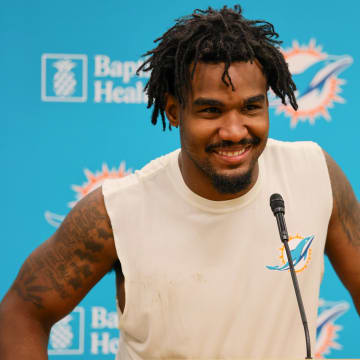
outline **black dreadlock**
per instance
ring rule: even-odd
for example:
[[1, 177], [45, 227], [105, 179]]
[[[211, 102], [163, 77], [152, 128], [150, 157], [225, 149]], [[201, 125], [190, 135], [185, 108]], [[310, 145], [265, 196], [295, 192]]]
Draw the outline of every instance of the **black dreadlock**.
[[[190, 15], [177, 19], [176, 24], [161, 37], [153, 42], [159, 42], [157, 47], [143, 55], [149, 56], [137, 71], [151, 71], [151, 76], [145, 87], [148, 97], [148, 108], [154, 105], [152, 116], [152, 124], [156, 124], [160, 112], [164, 131], [166, 127], [165, 114], [166, 94], [171, 94], [178, 100], [181, 105], [185, 106], [187, 94], [191, 87], [191, 82], [198, 62], [213, 63], [225, 63], [222, 81], [234, 89], [228, 70], [232, 62], [238, 61], [251, 62], [255, 59], [261, 64], [269, 86], [285, 105], [287, 96], [291, 105], [295, 110], [298, 108], [294, 92], [296, 88], [284, 58], [278, 48], [281, 43], [271, 23], [260, 20], [248, 20], [243, 17], [240, 5], [235, 5], [233, 10], [225, 6], [218, 11], [210, 7], [206, 10], [197, 9]], [[190, 64], [194, 64], [190, 73], [189, 68]]]

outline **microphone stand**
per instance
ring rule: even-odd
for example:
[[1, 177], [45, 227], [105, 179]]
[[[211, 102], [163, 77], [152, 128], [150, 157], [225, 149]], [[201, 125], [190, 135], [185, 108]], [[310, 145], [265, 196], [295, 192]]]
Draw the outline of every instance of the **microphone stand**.
[[303, 325], [305, 334], [306, 348], [306, 359], [312, 359], [311, 354], [311, 346], [309, 333], [308, 324], [303, 303], [293, 263], [291, 254], [288, 243], [289, 239], [284, 216], [285, 211], [285, 207], [284, 202], [280, 194], [273, 194], [270, 199], [270, 205], [273, 212], [276, 218], [279, 231], [280, 239], [284, 245], [289, 265], [294, 288], [298, 305]]
[[312, 359], [311, 354], [311, 346], [309, 333], [308, 324], [303, 303], [301, 295], [299, 288], [299, 286], [292, 259], [288, 243], [288, 239], [283, 241], [289, 263], [291, 276], [292, 278], [293, 283], [295, 292], [300, 313], [304, 329], [305, 334], [306, 348], [306, 358], [304, 359]]

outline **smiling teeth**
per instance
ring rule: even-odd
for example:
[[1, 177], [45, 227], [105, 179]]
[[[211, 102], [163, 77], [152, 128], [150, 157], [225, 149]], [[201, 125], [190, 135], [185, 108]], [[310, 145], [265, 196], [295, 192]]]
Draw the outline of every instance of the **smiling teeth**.
[[219, 154], [225, 156], [231, 157], [236, 156], [238, 156], [244, 153], [246, 149], [245, 148], [239, 151], [230, 152], [228, 151], [218, 151]]

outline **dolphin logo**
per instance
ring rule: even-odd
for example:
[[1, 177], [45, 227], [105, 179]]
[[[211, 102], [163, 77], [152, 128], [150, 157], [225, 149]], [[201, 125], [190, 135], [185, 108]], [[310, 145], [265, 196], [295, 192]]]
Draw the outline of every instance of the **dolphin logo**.
[[301, 46], [294, 40], [292, 48], [283, 50], [283, 53], [298, 89], [295, 93], [299, 107], [297, 111], [293, 110], [291, 106], [281, 104], [280, 100], [275, 98], [273, 94], [270, 94], [270, 105], [276, 108], [276, 113], [283, 113], [291, 118], [291, 127], [295, 127], [299, 121], [304, 121], [308, 120], [311, 124], [315, 123], [316, 118], [321, 117], [330, 122], [331, 118], [327, 108], [332, 107], [335, 102], [344, 103], [345, 101], [340, 95], [341, 90], [340, 86], [346, 82], [338, 77], [341, 73], [353, 63], [353, 58], [348, 55], [343, 55], [339, 56], [333, 55], [329, 55], [323, 52], [320, 46], [316, 46], [315, 40], [311, 40], [308, 46]]
[[[330, 56], [324, 60], [321, 60], [308, 68], [304, 73], [300, 75], [304, 78], [311, 76], [311, 80], [307, 83], [305, 89], [297, 92], [297, 98], [298, 104], [300, 108], [305, 108], [307, 103], [311, 98], [311, 102], [320, 103], [324, 97], [327, 90], [326, 85], [330, 78], [335, 77], [342, 72], [353, 63], [353, 59], [347, 55], [342, 56]], [[294, 76], [295, 83], [298, 76]]]
[[325, 302], [321, 300], [317, 321], [316, 338], [315, 352], [315, 356], [318, 357], [329, 354], [331, 349], [340, 349], [341, 345], [334, 341], [337, 337], [337, 332], [341, 330], [341, 326], [335, 324], [335, 320], [344, 314], [350, 307], [348, 303], [344, 301], [338, 302]]
[[[111, 179], [120, 178], [124, 177], [132, 173], [131, 169], [126, 169], [125, 165], [125, 161], [122, 161], [117, 169], [116, 167], [110, 169], [106, 163], [103, 163], [101, 171], [92, 172], [88, 169], [84, 169], [84, 173], [87, 179], [88, 180], [81, 185], [72, 185], [72, 189], [76, 192], [76, 200], [67, 204], [71, 208], [76, 205], [76, 203], [92, 191], [101, 186], [103, 182], [107, 179]], [[51, 225], [57, 228], [61, 224], [65, 217], [65, 215], [55, 213], [47, 210], [44, 214], [46, 221]]]
[[[314, 238], [314, 235], [303, 238], [299, 243], [298, 243], [294, 249], [290, 250], [292, 260], [293, 260], [294, 267], [296, 270], [297, 265], [304, 261], [307, 259], [310, 247]], [[270, 266], [266, 266], [268, 269], [282, 271], [289, 270], [290, 266], [288, 260], [286, 263], [282, 265]]]

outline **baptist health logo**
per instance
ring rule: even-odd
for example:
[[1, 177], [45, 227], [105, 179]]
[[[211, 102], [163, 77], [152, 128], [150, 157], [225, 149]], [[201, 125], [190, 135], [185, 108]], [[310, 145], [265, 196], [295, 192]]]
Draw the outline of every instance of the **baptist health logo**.
[[80, 307], [76, 307], [71, 313], [59, 321], [52, 327], [50, 335], [48, 350], [48, 355], [80, 355], [84, 353], [84, 331], [85, 329], [84, 308]]
[[144, 60], [113, 60], [110, 56], [102, 54], [97, 54], [92, 57], [89, 57], [90, 63], [88, 61], [88, 56], [84, 54], [43, 54], [41, 58], [41, 97], [42, 101], [53, 102], [87, 102], [89, 89], [89, 95], [94, 103], [139, 104], [148, 104], [148, 99], [147, 95], [144, 91], [145, 85], [150, 76], [150, 71], [141, 71], [137, 73], [137, 69], [143, 64]]
[[80, 54], [43, 54], [41, 60], [41, 97], [42, 101], [53, 102], [84, 102], [87, 100], [88, 66], [87, 56]]

